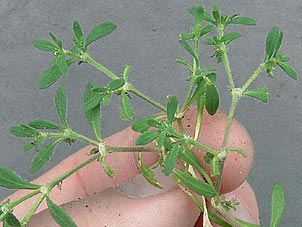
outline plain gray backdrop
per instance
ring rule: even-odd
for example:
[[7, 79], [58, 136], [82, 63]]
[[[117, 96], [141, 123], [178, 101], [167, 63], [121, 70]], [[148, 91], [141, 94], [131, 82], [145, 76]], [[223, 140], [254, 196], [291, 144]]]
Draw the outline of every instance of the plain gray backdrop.
[[[64, 86], [67, 90], [69, 121], [73, 129], [85, 135], [92, 136], [84, 115], [81, 111], [84, 89], [87, 82], [94, 81], [99, 84], [106, 84], [109, 80], [101, 73], [87, 65], [72, 66], [69, 78], [64, 78], [47, 90], [38, 90], [37, 85], [39, 77], [48, 66], [51, 56], [47, 53], [35, 50], [31, 43], [33, 39], [49, 39], [48, 32], [52, 32], [62, 39], [65, 48], [71, 48], [72, 22], [76, 19], [81, 23], [86, 34], [95, 24], [106, 21], [114, 21], [119, 27], [109, 36], [91, 45], [92, 56], [116, 73], [121, 73], [124, 64], [129, 64], [135, 67], [130, 79], [136, 87], [157, 100], [166, 103], [166, 94], [175, 94], [179, 97], [184, 97], [188, 83], [184, 81], [188, 75], [184, 66], [175, 64], [176, 57], [189, 57], [178, 43], [178, 35], [187, 31], [194, 19], [186, 11], [190, 5], [203, 4], [210, 12], [214, 2], [218, 2], [223, 12], [227, 14], [239, 13], [243, 16], [250, 16], [256, 19], [257, 27], [241, 26], [232, 26], [229, 31], [235, 30], [242, 33], [242, 37], [231, 44], [229, 49], [231, 66], [237, 86], [241, 86], [263, 60], [266, 35], [273, 25], [279, 26], [284, 32], [284, 41], [280, 52], [292, 57], [291, 65], [301, 74], [302, 36], [302, 3], [298, 0], [285, 1], [277, 0], [230, 1], [132, 0], [49, 1], [45, 0], [1, 0], [0, 5], [0, 142], [0, 164], [13, 169], [21, 176], [31, 180], [52, 167], [65, 157], [85, 145], [77, 142], [70, 147], [66, 144], [59, 147], [50, 162], [42, 170], [35, 174], [29, 174], [28, 167], [35, 152], [23, 153], [20, 148], [27, 140], [10, 135], [8, 129], [12, 124], [25, 123], [32, 119], [46, 119], [58, 122], [57, 116], [53, 100], [54, 93], [59, 86]], [[268, 78], [264, 72], [252, 87], [268, 86], [270, 90], [270, 102], [266, 105], [247, 98], [241, 100], [236, 111], [236, 116], [246, 127], [254, 141], [255, 151], [255, 159], [253, 168], [248, 179], [255, 191], [258, 199], [262, 224], [268, 227], [270, 215], [270, 200], [271, 186], [278, 181], [284, 186], [286, 193], [286, 208], [281, 226], [301, 227], [300, 221], [302, 204], [301, 194], [302, 188], [301, 160], [302, 110], [301, 79], [295, 82], [278, 69], [273, 80]], [[218, 84], [221, 94], [221, 107], [227, 110], [230, 104], [230, 96], [225, 87], [227, 80], [222, 65], [217, 65], [214, 59], [210, 58], [211, 48], [202, 46], [202, 65], [218, 66]], [[103, 131], [106, 137], [118, 131], [132, 123], [119, 121], [118, 101], [113, 103], [103, 114]], [[145, 117], [158, 111], [134, 97], [134, 108], [137, 118]], [[0, 189], [1, 200], [8, 195], [11, 191]]]

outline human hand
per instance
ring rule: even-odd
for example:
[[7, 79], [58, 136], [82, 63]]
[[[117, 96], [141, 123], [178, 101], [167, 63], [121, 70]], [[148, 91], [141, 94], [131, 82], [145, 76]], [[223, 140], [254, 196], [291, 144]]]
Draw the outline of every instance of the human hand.
[[[57, 204], [62, 205], [63, 209], [68, 213], [78, 226], [165, 226], [202, 226], [202, 216], [194, 203], [180, 190], [174, 187], [163, 193], [141, 198], [132, 198], [126, 195], [119, 190], [114, 188], [130, 180], [139, 173], [136, 162], [137, 158], [135, 153], [115, 153], [107, 156], [106, 163], [110, 166], [115, 168], [115, 176], [111, 179], [105, 173], [98, 162], [92, 163], [74, 174], [63, 182], [61, 189], [57, 188], [50, 193], [50, 198]], [[234, 147], [238, 147], [246, 151], [248, 158], [244, 158], [236, 153], [230, 153], [225, 164], [222, 185], [222, 192], [226, 193], [226, 199], [236, 199], [241, 203], [237, 207], [236, 212], [231, 211], [235, 216], [251, 223], [259, 223], [257, 203], [252, 189], [245, 180], [249, 172], [253, 158], [253, 148], [252, 143], [244, 127], [234, 120], [228, 145]], [[210, 146], [220, 148], [227, 115], [220, 110], [215, 116], [211, 117], [205, 113], [201, 130], [200, 141]], [[44, 183], [52, 180], [87, 159], [87, 153], [94, 147], [88, 146], [75, 153], [60, 163], [54, 168], [35, 180], [34, 183]], [[137, 133], [128, 128], [107, 138], [106, 142], [111, 145], [118, 146], [134, 146]], [[36, 214], [27, 225], [30, 226], [57, 226], [53, 219], [52, 219], [45, 203], [42, 203]], [[196, 110], [190, 109], [184, 119], [184, 126], [187, 134], [192, 135], [195, 120]], [[35, 197], [26, 201], [14, 210], [14, 214], [21, 219], [33, 205], [36, 199]], [[155, 163], [158, 157], [157, 153], [143, 153], [143, 163], [149, 166]], [[25, 194], [25, 190], [21, 190], [8, 197], [13, 200]], [[199, 153], [200, 161], [204, 154]]]

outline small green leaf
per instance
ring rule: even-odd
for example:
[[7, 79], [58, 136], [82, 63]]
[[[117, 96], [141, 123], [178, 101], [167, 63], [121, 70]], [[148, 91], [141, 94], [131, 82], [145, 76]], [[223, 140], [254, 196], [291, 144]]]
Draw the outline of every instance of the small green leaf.
[[195, 15], [195, 25], [197, 26], [201, 26], [204, 14], [204, 8], [201, 6], [200, 6], [196, 8]]
[[125, 85], [125, 80], [123, 79], [116, 79], [112, 80], [111, 84], [110, 82], [108, 86], [109, 90], [113, 91], [117, 90], [122, 87], [123, 87], [124, 83]]
[[40, 151], [38, 153], [34, 158], [30, 166], [30, 172], [33, 173], [37, 171], [45, 165], [50, 159], [53, 153], [56, 146], [60, 141], [61, 143], [61, 139], [58, 139], [54, 141], [46, 146]]
[[113, 176], [114, 178], [114, 169], [113, 169], [108, 166], [107, 165], [105, 162], [105, 156], [103, 155], [99, 157], [98, 160], [101, 164], [104, 170], [108, 176], [112, 178]]
[[17, 218], [10, 212], [9, 212], [5, 215], [4, 226], [13, 227], [21, 227], [21, 224]]
[[223, 36], [222, 37], [220, 40], [221, 44], [223, 42], [229, 43], [234, 40], [240, 37], [241, 35], [240, 33], [236, 32], [232, 32], [227, 34], [226, 34]]
[[171, 174], [175, 165], [179, 152], [179, 145], [180, 144], [176, 143], [169, 152], [166, 157], [164, 163], [164, 174], [167, 176]]
[[106, 94], [103, 98], [103, 101], [102, 102], [104, 106], [108, 106], [111, 102], [112, 97], [112, 93], [110, 93]]
[[67, 100], [66, 98], [64, 89], [62, 87], [58, 89], [57, 89], [55, 97], [55, 102], [57, 110], [58, 113], [61, 121], [64, 127], [66, 127], [68, 126], [67, 121]]
[[180, 38], [179, 42], [187, 51], [187, 52], [193, 56], [196, 61], [197, 62], [198, 62], [198, 58], [193, 50], [189, 44], [184, 40], [181, 40]]
[[160, 132], [160, 133], [157, 140], [157, 145], [159, 148], [163, 148], [161, 147], [164, 146], [166, 138], [166, 134], [163, 130], [163, 132]]
[[192, 176], [188, 173], [184, 172], [181, 170], [174, 168], [173, 172], [187, 187], [191, 189], [199, 195], [201, 195], [207, 197], [213, 197], [217, 195], [217, 193], [214, 186], [212, 186], [206, 183], [199, 179], [197, 179]]
[[91, 110], [93, 109], [100, 104], [101, 100], [102, 101], [105, 94], [99, 94], [95, 92], [92, 92], [90, 95], [89, 99], [87, 98], [84, 103], [84, 107], [83, 109], [85, 113], [86, 113]]
[[185, 60], [181, 58], [177, 58], [176, 61], [176, 63], [178, 63], [182, 64], [186, 66], [190, 69], [192, 69], [192, 65]]
[[99, 24], [94, 27], [88, 36], [85, 43], [85, 47], [87, 48], [90, 44], [98, 39], [99, 39], [109, 34], [116, 29], [117, 26], [114, 24], [110, 22], [105, 22], [100, 24]]
[[211, 38], [207, 38], [204, 40], [204, 44], [209, 45], [215, 45], [215, 43], [213, 39]]
[[216, 5], [214, 5], [214, 8], [212, 13], [215, 20], [217, 24], [220, 24], [221, 22], [221, 16], [219, 11], [219, 7], [216, 3]]
[[188, 103], [188, 106], [191, 106], [193, 102], [197, 100], [202, 96], [203, 96], [206, 90], [206, 84], [204, 79], [202, 77], [201, 80], [198, 82], [197, 87], [195, 90], [195, 91], [192, 96]]
[[69, 73], [69, 68], [64, 55], [61, 55], [57, 56], [56, 60], [56, 64], [58, 68], [63, 75], [68, 75]]
[[234, 18], [233, 18], [227, 23], [232, 24], [236, 24], [249, 25], [253, 26], [256, 25], [256, 21], [252, 18], [246, 17], [236, 17]]
[[67, 227], [65, 226], [72, 227], [77, 227], [77, 226], [67, 213], [59, 206], [55, 204], [50, 200], [48, 196], [46, 198], [47, 205], [50, 211], [51, 215], [57, 224], [62, 227]]
[[211, 174], [212, 176], [216, 176], [220, 174], [219, 165], [219, 161], [218, 157], [214, 156], [211, 162]]
[[60, 49], [62, 49], [62, 44], [61, 40], [58, 39], [53, 33], [49, 32], [49, 34], [53, 40]]
[[208, 25], [203, 28], [202, 29], [200, 33], [200, 36], [202, 36], [214, 30], [216, 28], [212, 25]]
[[197, 158], [195, 154], [190, 150], [189, 151], [188, 149], [183, 152], [179, 152], [178, 157], [183, 160], [189, 164], [198, 171], [201, 175], [205, 177], [205, 179], [210, 179], [210, 178], [205, 169], [201, 166], [200, 162]]
[[40, 187], [39, 185], [32, 184], [18, 176], [11, 170], [5, 167], [0, 166], [0, 186], [3, 187], [10, 189], [36, 189]]
[[285, 203], [284, 195], [284, 191], [281, 185], [282, 184], [277, 183], [275, 184], [274, 185], [272, 190], [271, 205], [271, 220], [270, 227], [277, 227], [279, 224], [281, 220], [284, 209]]
[[108, 89], [108, 87], [93, 87], [92, 90], [94, 92], [100, 92], [101, 93], [110, 91]]
[[194, 34], [181, 34], [180, 37], [181, 40], [189, 40], [193, 38], [194, 36]]
[[167, 108], [167, 113], [168, 121], [171, 123], [173, 123], [177, 109], [178, 105], [178, 100], [176, 96], [171, 96], [168, 101]]
[[33, 128], [29, 126], [22, 124], [18, 124], [20, 125], [15, 125], [13, 126], [9, 129], [10, 133], [16, 136], [21, 137], [32, 137], [36, 136], [39, 132]]
[[243, 93], [245, 96], [249, 96], [257, 99], [265, 103], [267, 103], [269, 99], [269, 95], [268, 88], [260, 88], [256, 89], [248, 90]]
[[217, 89], [215, 85], [211, 84], [206, 86], [205, 103], [206, 108], [207, 112], [211, 115], [214, 115], [216, 112], [219, 106], [219, 94]]
[[155, 130], [150, 130], [152, 131], [147, 131], [140, 135], [136, 140], [136, 145], [145, 145], [153, 141], [158, 138], [158, 137], [160, 133], [159, 131]]
[[153, 118], [146, 118], [146, 122], [150, 127], [154, 127], [159, 128], [161, 126], [160, 122], [159, 122]]
[[279, 62], [277, 63], [280, 67], [287, 75], [296, 80], [297, 80], [297, 73], [293, 70], [295, 69], [293, 69], [289, 66], [283, 63]]
[[147, 167], [143, 165], [141, 165], [140, 168], [140, 170], [146, 180], [152, 185], [160, 189], [164, 189], [163, 188], [159, 182], [154, 178], [154, 173]]
[[[102, 140], [101, 139], [100, 130], [100, 103], [93, 108], [86, 112], [86, 117], [98, 141]], [[93, 85], [92, 83], [88, 83], [86, 87], [85, 93], [84, 96], [84, 103], [86, 103], [95, 93], [92, 91]]]
[[49, 41], [47, 40], [34, 40], [32, 43], [34, 47], [40, 50], [45, 51], [55, 51], [56, 47], [57, 49], [56, 45], [55, 45]]
[[60, 126], [56, 125], [56, 124], [46, 120], [33, 120], [29, 122], [28, 125], [36, 129], [50, 129], [59, 130], [60, 128]]
[[44, 89], [47, 88], [56, 82], [62, 75], [62, 73], [57, 66], [58, 65], [53, 65], [55, 66], [51, 66], [41, 77], [38, 85], [40, 89]]
[[216, 73], [211, 73], [205, 76], [212, 82], [210, 83], [216, 83], [216, 79], [217, 77]]
[[31, 142], [26, 144], [22, 147], [22, 151], [25, 152], [26, 152], [32, 149], [33, 148], [35, 144], [34, 144]]
[[135, 115], [134, 114], [133, 110], [128, 100], [128, 98], [125, 92], [122, 92], [121, 95], [121, 110], [120, 108], [121, 114], [121, 118], [124, 120], [128, 120], [133, 119]]
[[141, 119], [137, 121], [132, 124], [132, 130], [138, 132], [142, 132], [147, 131], [150, 127], [148, 123], [147, 125], [146, 118], [142, 118], [144, 119]]
[[277, 27], [273, 27], [268, 34], [268, 35], [266, 39], [266, 50], [265, 61], [269, 60], [277, 54], [281, 45], [283, 37], [283, 32]]
[[238, 152], [236, 153], [241, 154], [245, 159], [247, 156], [247, 155], [245, 151], [239, 148], [235, 147], [229, 147], [231, 148], [227, 148], [226, 151], [229, 152]]
[[129, 74], [133, 69], [134, 68], [130, 65], [125, 65], [123, 69], [123, 78], [126, 82], [128, 80], [128, 76]]
[[79, 40], [83, 39], [83, 34], [82, 29], [78, 21], [75, 20], [73, 23], [73, 29], [75, 37]]
[[[209, 22], [214, 23], [215, 23], [215, 21], [212, 17], [208, 12], [204, 10], [204, 12], [203, 19]], [[196, 16], [197, 9], [202, 6], [193, 6], [189, 8], [188, 7], [188, 12], [192, 14], [194, 16]]]

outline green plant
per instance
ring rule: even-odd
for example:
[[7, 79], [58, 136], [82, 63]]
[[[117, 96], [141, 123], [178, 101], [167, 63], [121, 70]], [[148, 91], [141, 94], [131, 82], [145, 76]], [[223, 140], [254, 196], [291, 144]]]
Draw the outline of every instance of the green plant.
[[[265, 103], [268, 102], [268, 88], [250, 89], [252, 82], [265, 70], [271, 78], [278, 66], [290, 77], [297, 79], [297, 73], [287, 64], [289, 57], [282, 55], [279, 50], [283, 39], [283, 33], [279, 28], [273, 27], [267, 36], [264, 60], [242, 87], [235, 86], [228, 58], [227, 50], [234, 40], [242, 36], [237, 32], [226, 33], [228, 26], [240, 24], [252, 26], [256, 24], [253, 19], [236, 15], [226, 16], [221, 14], [219, 8], [216, 4], [211, 15], [201, 6], [188, 8], [196, 21], [186, 34], [181, 34], [179, 42], [192, 58], [192, 62], [179, 58], [177, 62], [183, 64], [190, 71], [189, 88], [184, 103], [180, 105], [176, 96], [169, 96], [167, 105], [163, 105], [144, 94], [133, 86], [129, 80], [132, 67], [125, 65], [122, 75], [115, 74], [92, 58], [89, 52], [90, 44], [115, 30], [116, 25], [110, 22], [106, 22], [95, 26], [85, 39], [80, 23], [74, 21], [73, 26], [74, 35], [72, 39], [75, 46], [69, 51], [64, 49], [62, 43], [54, 34], [50, 33], [52, 41], [44, 40], [33, 40], [33, 45], [40, 50], [52, 52], [54, 56], [50, 67], [42, 76], [39, 81], [39, 88], [44, 89], [50, 86], [62, 77], [67, 77], [69, 73], [69, 67], [75, 63], [88, 63], [113, 79], [109, 84], [100, 86], [90, 83], [86, 87], [83, 110], [96, 138], [92, 139], [73, 131], [69, 125], [67, 119], [66, 95], [63, 88], [58, 89], [55, 96], [55, 102], [61, 123], [60, 125], [44, 120], [33, 120], [25, 124], [19, 124], [11, 127], [10, 132], [17, 136], [30, 138], [30, 142], [24, 145], [22, 149], [26, 152], [34, 148], [38, 151], [31, 164], [30, 171], [35, 172], [44, 166], [51, 156], [57, 144], [62, 142], [73, 143], [77, 141], [83, 141], [96, 147], [91, 151], [87, 160], [53, 181], [40, 185], [30, 183], [14, 174], [11, 170], [4, 167], [0, 167], [0, 185], [7, 188], [32, 190], [29, 194], [15, 201], [7, 201], [1, 205], [0, 220], [4, 222], [4, 226], [22, 226], [26, 224], [35, 212], [44, 198], [56, 222], [62, 226], [76, 226], [63, 210], [52, 202], [48, 195], [52, 189], [78, 170], [92, 162], [98, 160], [109, 177], [114, 177], [114, 170], [106, 164], [106, 156], [110, 153], [123, 151], [138, 152], [138, 168], [149, 183], [156, 187], [162, 187], [154, 177], [153, 170], [142, 164], [141, 153], [147, 151], [154, 151], [160, 154], [158, 165], [166, 175], [172, 175], [178, 185], [196, 204], [203, 211], [205, 206], [193, 195], [187, 189], [194, 191], [197, 195], [207, 198], [218, 213], [208, 211], [210, 220], [224, 226], [256, 226], [236, 219], [229, 215], [227, 211], [233, 205], [224, 201], [220, 191], [222, 176], [225, 160], [229, 152], [237, 152], [245, 158], [246, 152], [236, 147], [227, 147], [230, 129], [238, 100], [247, 96], [255, 98]], [[222, 145], [221, 149], [215, 149], [197, 141], [200, 130], [204, 109], [211, 115], [215, 114], [219, 106], [219, 95], [216, 85], [217, 76], [215, 67], [201, 67], [200, 57], [199, 53], [201, 41], [213, 48], [213, 55], [219, 63], [223, 63], [229, 82], [229, 88], [232, 100]], [[161, 110], [161, 114], [136, 121], [132, 126], [133, 131], [141, 133], [136, 141], [137, 147], [114, 147], [104, 143], [101, 131], [101, 107], [110, 105], [112, 95], [119, 95], [121, 116], [122, 120], [129, 120], [134, 118], [134, 112], [130, 103], [130, 95], [135, 95]], [[279, 183], [273, 187], [272, 200], [272, 219], [271, 226], [277, 226], [280, 221], [284, 205], [284, 193]], [[194, 137], [190, 138], [183, 132], [182, 118], [191, 106], [196, 103], [198, 109], [197, 120]], [[40, 196], [30, 211], [21, 221], [17, 220], [13, 214], [13, 208], [28, 199], [39, 194]], [[192, 146], [204, 150], [207, 154], [204, 161], [211, 165], [211, 173], [206, 172], [192, 151]], [[178, 157], [183, 164], [183, 168], [174, 167]], [[216, 37], [209, 38], [210, 33], [217, 31]], [[147, 146], [151, 142], [156, 146]], [[216, 179], [214, 184], [212, 177]], [[47, 145], [43, 146], [45, 140]], [[174, 127], [175, 123], [179, 126]]]

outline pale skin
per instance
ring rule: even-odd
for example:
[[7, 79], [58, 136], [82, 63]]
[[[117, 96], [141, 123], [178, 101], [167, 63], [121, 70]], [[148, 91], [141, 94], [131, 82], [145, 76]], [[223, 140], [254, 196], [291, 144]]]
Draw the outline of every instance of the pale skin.
[[[97, 226], [150, 226], [165, 227], [202, 226], [202, 216], [194, 203], [181, 190], [176, 187], [167, 192], [145, 198], [131, 198], [112, 187], [119, 185], [128, 181], [138, 174], [136, 153], [110, 153], [106, 159], [106, 163], [110, 166], [115, 167], [115, 178], [109, 178], [102, 169], [100, 164], [96, 161], [85, 167], [64, 181], [60, 191], [57, 187], [51, 192], [50, 197], [56, 204], [61, 205], [72, 218], [78, 226], [92, 227]], [[236, 198], [240, 203], [236, 212], [232, 211], [235, 216], [252, 223], [259, 224], [259, 217], [257, 203], [253, 190], [245, 180], [251, 167], [253, 159], [253, 147], [252, 142], [246, 130], [236, 119], [232, 124], [230, 138], [228, 143], [230, 147], [238, 147], [244, 150], [249, 155], [246, 159], [237, 154], [232, 152], [226, 161], [222, 184], [222, 192], [227, 193], [226, 197], [230, 199]], [[200, 141], [212, 147], [220, 148], [223, 134], [227, 115], [220, 110], [214, 117], [204, 114], [200, 137]], [[88, 146], [75, 153], [59, 163], [56, 167], [32, 182], [39, 183], [44, 183], [52, 180], [87, 159], [87, 153], [92, 147]], [[105, 143], [116, 146], [135, 146], [135, 140], [138, 134], [134, 132], [129, 127], [107, 138]], [[42, 203], [36, 214], [29, 223], [29, 227], [42, 226], [57, 226], [46, 209], [46, 204]], [[190, 136], [194, 130], [196, 108], [190, 108], [183, 121], [186, 133]], [[15, 208], [14, 214], [21, 219], [31, 208], [37, 197], [35, 197]], [[143, 164], [150, 166], [158, 160], [158, 154], [149, 152], [143, 154]], [[28, 192], [21, 190], [8, 197], [13, 201]], [[201, 161], [203, 155], [199, 150], [199, 155]]]

